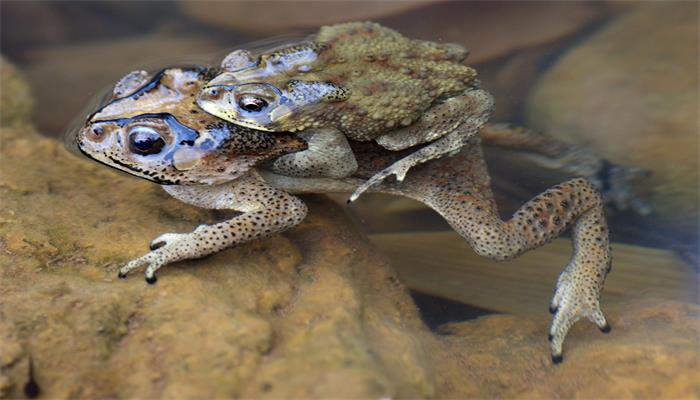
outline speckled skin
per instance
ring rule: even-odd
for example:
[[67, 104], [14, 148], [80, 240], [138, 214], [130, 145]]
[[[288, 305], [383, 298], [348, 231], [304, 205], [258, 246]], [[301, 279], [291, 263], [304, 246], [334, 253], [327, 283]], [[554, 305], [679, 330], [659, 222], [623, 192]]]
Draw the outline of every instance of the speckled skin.
[[[228, 56], [221, 64], [226, 71], [212, 80], [199, 95], [198, 103], [204, 110], [227, 121], [256, 129], [291, 132], [319, 128], [336, 128], [351, 140], [374, 141], [391, 150], [399, 150], [436, 140], [434, 146], [382, 172], [360, 187], [350, 199], [356, 199], [364, 190], [391, 175], [401, 180], [410, 167], [457, 150], [464, 138], [455, 138], [456, 134], [464, 135], [473, 131], [471, 126], [459, 128], [471, 119], [480, 118], [484, 108], [490, 107], [487, 114], [491, 114], [493, 102], [487, 93], [479, 89], [475, 70], [461, 63], [468, 53], [462, 46], [408, 39], [395, 31], [372, 22], [352, 22], [323, 27], [309, 41], [296, 44], [262, 55], [255, 61], [249, 53], [237, 51]], [[473, 104], [476, 97], [484, 102], [480, 105]]]
[[[586, 179], [577, 178], [555, 186], [527, 202], [507, 222], [501, 219], [491, 189], [489, 176], [483, 158], [480, 138], [476, 136], [469, 140], [457, 155], [430, 161], [413, 169], [403, 182], [384, 182], [370, 190], [377, 192], [406, 196], [422, 202], [435, 210], [481, 255], [497, 260], [509, 260], [529, 250], [545, 244], [569, 228], [573, 228], [574, 255], [559, 277], [550, 309], [555, 315], [550, 331], [550, 343], [553, 362], [561, 362], [563, 341], [570, 327], [580, 318], [588, 318], [604, 332], [608, 332], [610, 328], [600, 308], [599, 298], [606, 275], [610, 271], [611, 257], [607, 225], [603, 213], [603, 204], [600, 194]], [[302, 178], [289, 177], [262, 170], [261, 174], [270, 185], [286, 191], [315, 193], [347, 191], [405, 155], [400, 152], [389, 152], [369, 143], [351, 142], [359, 163], [358, 171], [351, 177], [342, 179]], [[503, 140], [502, 135], [496, 134], [499, 140]]]
[[123, 278], [133, 269], [146, 267], [146, 279], [149, 284], [156, 281], [155, 272], [164, 265], [181, 260], [203, 257], [229, 247], [280, 232], [298, 224], [306, 217], [307, 207], [300, 199], [285, 192], [271, 187], [259, 178], [253, 170], [231, 182], [214, 186], [181, 186], [177, 185], [163, 186], [167, 193], [178, 199], [194, 206], [211, 209], [227, 209], [242, 212], [240, 216], [212, 225], [201, 225], [190, 233], [166, 233], [151, 241], [151, 251], [143, 256], [133, 260], [120, 269], [119, 276]]
[[[134, 268], [146, 267], [146, 280], [150, 283], [156, 282], [155, 272], [163, 265], [185, 259], [201, 257], [231, 246], [281, 231], [300, 222], [306, 214], [306, 206], [297, 198], [268, 186], [257, 175], [251, 167], [276, 156], [275, 162], [289, 153], [305, 150], [308, 146], [303, 139], [293, 136], [254, 130], [226, 123], [202, 112], [194, 102], [194, 95], [204, 82], [210, 71], [205, 68], [167, 68], [150, 77], [145, 72], [135, 71], [122, 78], [116, 85], [107, 103], [90, 116], [75, 138], [78, 148], [86, 155], [104, 164], [161, 184], [168, 193], [185, 202], [200, 207], [241, 211], [242, 215], [215, 225], [202, 225], [188, 234], [168, 233], [160, 236], [151, 243], [151, 252], [130, 262], [120, 270], [119, 275], [123, 277]], [[135, 145], [135, 138], [145, 139], [158, 145], [146, 149], [145, 143]]]
[[[236, 135], [235, 126], [224, 125], [231, 134], [198, 162], [188, 163], [187, 180], [181, 177], [176, 158], [160, 154], [134, 155], [132, 146], [124, 145], [129, 137], [129, 125], [94, 136], [93, 127], [104, 125], [103, 117], [112, 120], [126, 118], [138, 119], [144, 109], [133, 110], [129, 107], [144, 107], [152, 119], [172, 117], [188, 122], [196, 137], [192, 142], [176, 142], [175, 149], [198, 147], [203, 138], [210, 138], [212, 122], [186, 117], [192, 114], [192, 97], [184, 95], [192, 85], [179, 74], [197, 74], [178, 69], [168, 69], [166, 75], [175, 74], [164, 92], [139, 73], [125, 77], [114, 90], [122, 96], [92, 115], [77, 136], [77, 142], [84, 153], [100, 162], [161, 184], [167, 192], [182, 201], [199, 207], [236, 210], [243, 214], [215, 225], [202, 225], [190, 233], [165, 233], [151, 242], [152, 251], [130, 262], [119, 271], [120, 278], [136, 268], [146, 267], [146, 281], [154, 284], [156, 271], [165, 264], [181, 260], [201, 257], [231, 246], [282, 231], [299, 223], [308, 212], [302, 201], [290, 193], [350, 192], [376, 174], [431, 147], [429, 144], [401, 151], [391, 151], [371, 142], [328, 141], [332, 136], [325, 132], [305, 131], [300, 139], [293, 135], [280, 135], [289, 139], [263, 148], [257, 143], [267, 143], [263, 138], [279, 136], [269, 132], [245, 129], [245, 135]], [[511, 259], [528, 250], [543, 245], [569, 228], [573, 229], [574, 253], [558, 280], [551, 308], [555, 315], [549, 332], [553, 362], [561, 362], [563, 341], [569, 329], [579, 318], [587, 317], [606, 333], [610, 328], [600, 308], [599, 297], [611, 260], [607, 226], [603, 213], [603, 202], [597, 190], [585, 179], [577, 178], [556, 186], [530, 200], [507, 221], [501, 220], [491, 191], [490, 179], [482, 156], [480, 130], [491, 108], [475, 98], [474, 107], [482, 106], [482, 112], [472, 112], [472, 119], [460, 126], [471, 131], [459, 136], [459, 148], [453, 155], [439, 158], [417, 166], [408, 173], [403, 181], [381, 181], [370, 190], [410, 197], [426, 204], [438, 212], [481, 255], [498, 260]], [[483, 131], [485, 139], [496, 145], [524, 149], [540, 159], [575, 169], [581, 167], [569, 157], [578, 153], [569, 147], [532, 132], [500, 126], [487, 126]], [[309, 177], [304, 164], [297, 165], [292, 157], [279, 164], [280, 159], [307, 151], [318, 153], [333, 152], [335, 146], [347, 146], [357, 161], [350, 176], [331, 176]], [[239, 156], [257, 145], [257, 162], [271, 158], [267, 163], [252, 163]], [[242, 137], [245, 145], [227, 146], [231, 136]], [[224, 168], [219, 162], [222, 151], [234, 167]], [[324, 170], [315, 170], [313, 174], [324, 175]], [[149, 156], [161, 162], [149, 162]], [[218, 160], [212, 164], [204, 159]], [[161, 131], [164, 136], [175, 134]]]
[[[251, 167], [271, 158], [306, 149], [308, 144], [300, 138], [289, 135], [258, 131], [224, 122], [205, 113], [195, 104], [194, 97], [210, 73], [209, 69], [196, 67], [192, 68], [167, 68], [150, 77], [143, 71], [132, 72], [118, 82], [107, 103], [89, 116], [87, 122], [75, 137], [78, 148], [84, 153], [100, 162], [149, 180], [162, 184], [186, 185], [197, 184], [216, 184], [230, 181], [249, 171]], [[136, 136], [158, 138], [161, 148], [156, 152], [135, 152], [133, 140]]]
[[236, 52], [237, 59], [234, 63], [229, 56], [222, 64], [229, 69], [207, 84], [207, 89], [220, 88], [219, 96], [230, 90], [235, 97], [257, 87], [263, 89], [267, 85], [277, 88], [287, 97], [286, 102], [274, 103], [260, 113], [247, 113], [239, 107], [236, 101], [214, 104], [215, 96], [209, 97], [210, 91], [204, 90], [199, 104], [210, 113], [239, 124], [261, 129], [277, 131], [292, 131], [332, 126], [337, 128], [353, 140], [365, 141], [374, 139], [398, 127], [410, 125], [421, 117], [425, 111], [445, 99], [459, 95], [477, 85], [475, 70], [461, 63], [468, 53], [462, 46], [408, 39], [395, 31], [375, 23], [354, 22], [322, 27], [319, 32], [307, 41], [261, 55], [257, 60], [246, 60], [245, 53]]
[[[400, 181], [413, 166], [457, 151], [485, 125], [483, 137], [487, 143], [492, 135], [494, 144], [528, 151], [533, 160], [548, 167], [560, 168], [575, 175], [586, 176], [619, 209], [632, 208], [643, 216], [651, 210], [635, 197], [628, 183], [646, 174], [642, 170], [618, 166], [605, 162], [587, 149], [557, 142], [521, 128], [486, 123], [494, 108], [494, 101], [486, 91], [479, 89], [475, 70], [461, 63], [468, 53], [461, 46], [407, 39], [397, 32], [375, 23], [354, 22], [322, 27], [318, 33], [306, 41], [263, 54], [257, 58], [245, 50], [235, 50], [222, 61], [223, 72], [210, 81], [198, 96], [198, 104], [209, 113], [240, 125], [266, 130], [302, 130], [310, 128], [317, 133], [320, 126], [327, 135], [338, 129], [350, 139], [361, 141], [374, 140], [384, 148], [395, 151], [431, 143], [371, 176], [349, 196], [352, 202], [370, 187], [393, 175]], [[351, 175], [352, 154], [340, 151], [348, 147], [337, 134], [330, 141], [339, 144], [333, 152], [307, 151], [293, 155], [295, 164], [308, 166], [305, 171], [297, 171], [295, 176], [319, 176], [311, 166], [321, 164], [326, 176], [342, 177]], [[264, 99], [267, 106], [259, 112], [247, 112], [239, 102], [247, 96]]]

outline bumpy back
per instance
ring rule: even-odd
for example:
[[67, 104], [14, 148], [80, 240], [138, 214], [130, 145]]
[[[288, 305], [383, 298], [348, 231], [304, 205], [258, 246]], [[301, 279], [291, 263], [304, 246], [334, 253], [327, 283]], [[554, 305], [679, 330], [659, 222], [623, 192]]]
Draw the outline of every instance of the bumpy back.
[[[319, 32], [308, 40], [261, 55], [252, 66], [224, 73], [210, 83], [220, 87], [200, 105], [213, 114], [238, 124], [274, 131], [329, 127], [338, 128], [351, 139], [364, 141], [373, 139], [398, 127], [410, 125], [420, 117], [424, 111], [443, 99], [456, 95], [477, 84], [475, 70], [461, 63], [468, 54], [463, 47], [453, 44], [444, 44], [410, 39], [393, 30], [372, 22], [352, 22], [322, 27]], [[232, 94], [222, 102], [221, 94], [227, 90]]]
[[[471, 68], [461, 64], [467, 53], [461, 46], [408, 39], [395, 31], [375, 23], [347, 23], [322, 28], [314, 40], [328, 45], [327, 67], [319, 72], [317, 78], [322, 81], [324, 77], [335, 79], [335, 83], [350, 89], [347, 112], [342, 113], [339, 123], [342, 130], [348, 132], [357, 139], [366, 140], [395, 127], [409, 125], [437, 100], [463, 91], [474, 83], [476, 72]], [[314, 79], [310, 75], [304, 79]]]

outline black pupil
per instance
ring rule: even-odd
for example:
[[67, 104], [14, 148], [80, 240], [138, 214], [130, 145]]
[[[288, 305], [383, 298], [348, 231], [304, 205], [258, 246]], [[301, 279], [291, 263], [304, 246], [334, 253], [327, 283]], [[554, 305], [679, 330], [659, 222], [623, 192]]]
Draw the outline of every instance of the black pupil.
[[133, 151], [139, 154], [157, 154], [164, 147], [165, 143], [158, 133], [148, 128], [140, 128], [131, 133], [130, 140]]
[[263, 108], [267, 106], [267, 101], [257, 98], [253, 98], [247, 97], [242, 99], [240, 103], [241, 107], [247, 111], [254, 112], [260, 112]]

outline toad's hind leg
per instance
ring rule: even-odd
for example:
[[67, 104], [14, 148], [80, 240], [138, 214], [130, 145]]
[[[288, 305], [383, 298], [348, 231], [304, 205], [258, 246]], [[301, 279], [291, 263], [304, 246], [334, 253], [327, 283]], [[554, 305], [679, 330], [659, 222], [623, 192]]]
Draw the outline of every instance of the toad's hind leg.
[[504, 221], [500, 218], [490, 189], [489, 180], [477, 145], [471, 148], [465, 148], [459, 156], [434, 161], [409, 176], [403, 184], [397, 186], [403, 194], [425, 203], [440, 213], [457, 232], [465, 238], [478, 254], [497, 260], [511, 259], [526, 251], [543, 245], [559, 235], [573, 224], [574, 255], [559, 277], [550, 309], [555, 313], [550, 330], [550, 340], [553, 362], [562, 361], [562, 345], [568, 330], [580, 318], [585, 317], [595, 323], [602, 331], [607, 332], [610, 328], [600, 308], [599, 299], [605, 277], [610, 267], [611, 259], [607, 225], [604, 217], [601, 197], [592, 185], [585, 179], [577, 178], [558, 185], [533, 198], [520, 208], [511, 219]]

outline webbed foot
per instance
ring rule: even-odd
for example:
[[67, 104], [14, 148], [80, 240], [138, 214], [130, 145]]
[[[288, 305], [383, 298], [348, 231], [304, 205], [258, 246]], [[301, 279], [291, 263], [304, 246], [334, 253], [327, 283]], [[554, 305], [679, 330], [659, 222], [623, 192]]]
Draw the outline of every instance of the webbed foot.
[[553, 363], [560, 363], [563, 359], [563, 341], [572, 325], [584, 316], [597, 325], [600, 330], [605, 333], [610, 332], [611, 328], [600, 308], [599, 297], [599, 289], [590, 281], [582, 279], [572, 279], [566, 271], [560, 275], [555, 293], [549, 308], [554, 315], [549, 334], [549, 339]]
[[131, 271], [146, 266], [145, 277], [146, 282], [153, 285], [157, 280], [155, 275], [156, 271], [166, 264], [195, 256], [195, 254], [190, 254], [192, 246], [189, 245], [189, 236], [192, 234], [166, 233], [153, 240], [150, 244], [151, 251], [142, 256], [130, 261], [118, 271], [118, 277], [124, 280]]

